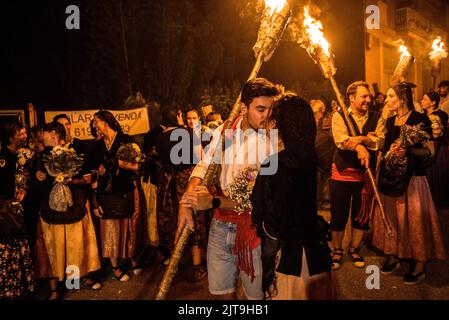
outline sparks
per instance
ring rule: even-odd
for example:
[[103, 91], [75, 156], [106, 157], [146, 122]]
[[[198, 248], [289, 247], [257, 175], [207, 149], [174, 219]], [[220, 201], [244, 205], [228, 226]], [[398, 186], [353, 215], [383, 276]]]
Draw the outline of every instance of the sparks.
[[269, 11], [271, 17], [274, 13], [279, 13], [287, 2], [287, 0], [265, 0], [265, 6]]
[[441, 38], [439, 36], [433, 41], [432, 50], [429, 54], [429, 58], [432, 60], [440, 60], [448, 57], [448, 53], [445, 48], [445, 45]]
[[309, 11], [306, 6], [304, 9], [304, 16], [305, 16], [303, 25], [312, 45], [316, 47], [320, 47], [322, 51], [327, 57], [331, 58], [330, 49], [330, 45], [324, 36], [322, 22], [318, 21], [310, 16]]

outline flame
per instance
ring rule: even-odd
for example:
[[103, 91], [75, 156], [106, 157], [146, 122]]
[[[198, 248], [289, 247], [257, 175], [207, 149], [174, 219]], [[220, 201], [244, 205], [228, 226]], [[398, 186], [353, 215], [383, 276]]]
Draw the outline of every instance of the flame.
[[408, 50], [408, 49], [405, 45], [401, 45], [399, 50], [402, 54], [402, 56], [409, 56], [411, 55]]
[[432, 60], [440, 60], [448, 57], [448, 53], [445, 49], [445, 45], [441, 38], [441, 37], [438, 36], [433, 42], [432, 46], [432, 50], [429, 54], [429, 58]]
[[266, 7], [269, 11], [271, 16], [275, 13], [279, 13], [285, 5], [287, 1], [288, 0], [265, 0], [265, 5]]
[[401, 59], [405, 57], [411, 56], [410, 52], [408, 50], [407, 46], [405, 46], [405, 42], [401, 39], [400, 39], [395, 42], [401, 47], [399, 47], [399, 51], [402, 55], [401, 54]]
[[304, 7], [304, 14], [305, 16], [303, 25], [312, 45], [320, 47], [322, 51], [327, 57], [331, 58], [330, 49], [330, 45], [324, 36], [322, 23], [310, 16], [308, 7]]

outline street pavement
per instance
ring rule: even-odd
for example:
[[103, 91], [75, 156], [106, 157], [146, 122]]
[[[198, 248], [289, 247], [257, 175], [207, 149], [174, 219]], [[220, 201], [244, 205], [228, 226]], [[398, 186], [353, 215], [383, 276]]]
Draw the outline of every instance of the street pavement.
[[[338, 287], [340, 300], [449, 300], [449, 262], [434, 261], [427, 265], [427, 278], [421, 283], [412, 287], [404, 284], [402, 278], [409, 266], [405, 263], [391, 275], [383, 276], [378, 271], [383, 259], [374, 249], [369, 247], [369, 233], [365, 240], [365, 245], [361, 252], [366, 261], [366, 268], [358, 269], [352, 266], [351, 261], [346, 249], [342, 268], [334, 273]], [[71, 290], [65, 295], [65, 299], [72, 300], [154, 300], [158, 287], [166, 267], [160, 264], [153, 264], [137, 276], [133, 276], [129, 282], [120, 282], [115, 280], [110, 273], [103, 283], [103, 289], [95, 291], [89, 289]], [[171, 300], [212, 300], [216, 298], [208, 292], [207, 277], [195, 282], [193, 278], [193, 270], [189, 265], [189, 256], [185, 254], [184, 264], [174, 281], [167, 298]], [[446, 248], [449, 248], [449, 211], [439, 212], [446, 244]], [[329, 211], [320, 212], [325, 218], [329, 220]], [[348, 247], [348, 237], [345, 237], [344, 249]], [[348, 224], [346, 235], [351, 231]], [[379, 277], [376, 280], [376, 272]]]

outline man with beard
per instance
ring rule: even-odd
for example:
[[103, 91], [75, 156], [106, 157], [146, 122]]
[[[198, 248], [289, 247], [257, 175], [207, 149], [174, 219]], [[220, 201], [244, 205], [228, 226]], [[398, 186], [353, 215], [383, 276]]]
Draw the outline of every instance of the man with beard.
[[[351, 137], [346, 121], [341, 111], [334, 113], [332, 121], [332, 133], [337, 149], [334, 155], [332, 166], [332, 173], [330, 183], [331, 225], [333, 248], [333, 269], [337, 270], [341, 267], [343, 255], [342, 243], [348, 218], [351, 210], [352, 237], [349, 250], [353, 265], [358, 268], [363, 268], [365, 264], [363, 257], [359, 253], [364, 231], [368, 229], [368, 221], [362, 221], [361, 217], [364, 209], [363, 203], [372, 203], [366, 199], [362, 199], [362, 190], [365, 186], [367, 180], [364, 176], [365, 169], [375, 162], [374, 151], [378, 150], [385, 133], [385, 125], [379, 113], [368, 110], [371, 100], [370, 85], [360, 80], [351, 84], [347, 90], [347, 97], [350, 103], [348, 110], [349, 117], [356, 132], [357, 137]], [[363, 190], [365, 196], [367, 190]]]
[[449, 80], [443, 80], [439, 85], [439, 90], [438, 90], [440, 97], [440, 109], [449, 114]]

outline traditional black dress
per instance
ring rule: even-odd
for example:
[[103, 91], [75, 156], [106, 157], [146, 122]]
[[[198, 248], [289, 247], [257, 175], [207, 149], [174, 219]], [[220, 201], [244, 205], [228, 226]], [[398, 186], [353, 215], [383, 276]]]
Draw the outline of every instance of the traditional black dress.
[[106, 170], [106, 174], [100, 177], [98, 191], [98, 201], [104, 211], [104, 215], [100, 222], [100, 226], [102, 249], [102, 256], [110, 258], [130, 258], [134, 256], [141, 232], [140, 213], [140, 201], [139, 190], [137, 186], [137, 179], [132, 171], [119, 168], [116, 156], [117, 152], [121, 145], [133, 143], [133, 139], [131, 136], [118, 132], [110, 149], [107, 148], [104, 140], [99, 142], [98, 159], [98, 163], [102, 164]]
[[[34, 280], [33, 267], [28, 241], [25, 236], [24, 232], [19, 231], [15, 234], [3, 234], [0, 230], [0, 299], [10, 299], [20, 297], [30, 292], [34, 291], [35, 284]], [[0, 152], [0, 209], [1, 211], [5, 202], [14, 198], [15, 194], [15, 177], [17, 156], [5, 146]]]
[[[406, 183], [382, 183], [388, 173], [383, 162], [380, 170], [379, 185], [386, 218], [394, 232], [393, 238], [387, 235], [378, 207], [376, 207], [373, 219], [373, 236], [372, 240], [373, 246], [384, 252], [386, 255], [390, 255], [405, 259], [411, 259], [424, 262], [432, 259], [445, 260], [446, 256], [440, 222], [433, 202], [425, 171], [425, 158], [413, 152], [423, 147], [421, 143], [411, 147], [407, 151], [407, 174], [410, 179], [400, 180]], [[396, 116], [388, 118], [386, 123], [385, 152], [389, 151], [391, 146], [400, 136], [401, 127], [394, 124]], [[430, 132], [430, 121], [427, 116], [416, 111], [412, 111], [405, 124], [412, 126], [422, 124]]]

